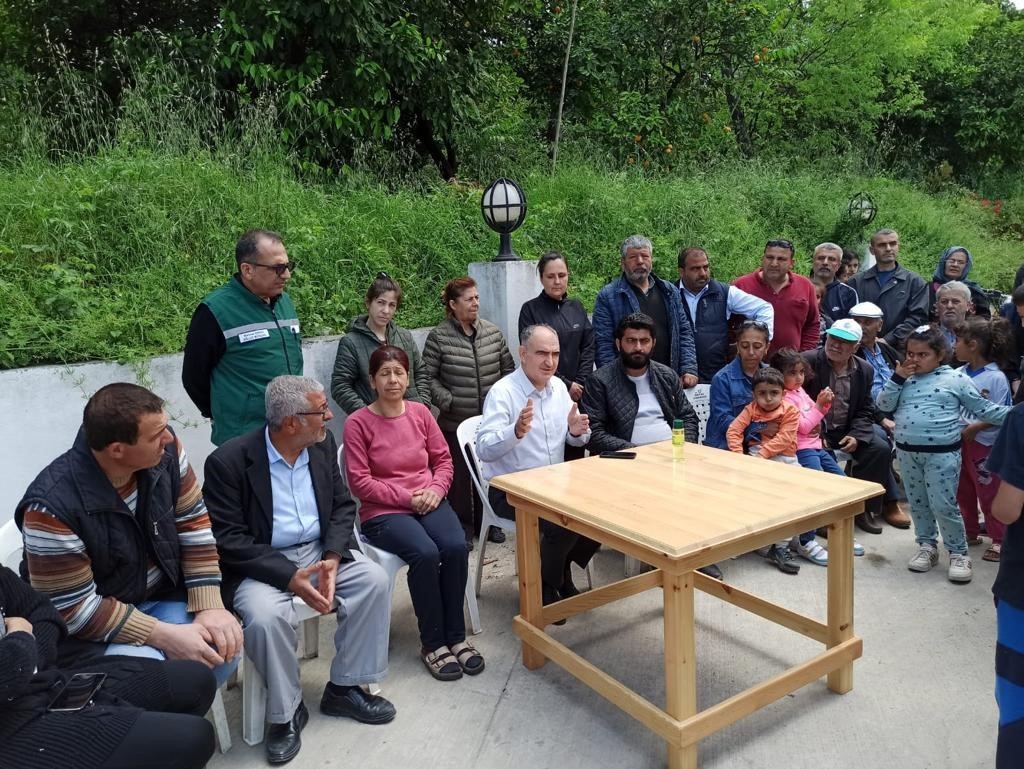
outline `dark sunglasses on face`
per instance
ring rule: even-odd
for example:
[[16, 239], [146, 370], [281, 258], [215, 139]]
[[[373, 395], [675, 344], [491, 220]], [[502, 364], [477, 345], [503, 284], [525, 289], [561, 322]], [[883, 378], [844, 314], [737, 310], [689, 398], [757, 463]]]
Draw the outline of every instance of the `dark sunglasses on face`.
[[297, 269], [297, 265], [295, 261], [280, 264], [268, 265], [255, 262], [246, 262], [255, 267], [260, 267], [274, 271], [278, 277], [282, 277], [286, 271], [293, 272]]

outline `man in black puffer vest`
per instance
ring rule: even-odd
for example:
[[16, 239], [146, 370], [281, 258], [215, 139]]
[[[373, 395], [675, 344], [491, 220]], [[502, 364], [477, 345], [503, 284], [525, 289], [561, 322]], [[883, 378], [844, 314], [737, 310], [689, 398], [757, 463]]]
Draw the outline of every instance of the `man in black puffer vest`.
[[698, 366], [698, 381], [702, 384], [709, 384], [712, 378], [728, 361], [728, 322], [733, 315], [741, 315], [767, 325], [770, 340], [773, 331], [774, 310], [770, 304], [735, 287], [710, 279], [711, 270], [707, 254], [702, 247], [685, 247], [678, 254], [679, 281], [678, 285], [684, 313], [693, 330]]

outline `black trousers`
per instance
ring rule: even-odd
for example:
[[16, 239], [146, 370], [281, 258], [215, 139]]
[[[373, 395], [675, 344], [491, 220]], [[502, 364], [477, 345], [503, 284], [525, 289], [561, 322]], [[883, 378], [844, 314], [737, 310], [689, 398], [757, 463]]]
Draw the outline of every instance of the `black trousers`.
[[[600, 547], [599, 543], [557, 525], [544, 519], [540, 519], [540, 552], [542, 581], [550, 587], [558, 590], [562, 585], [565, 573], [572, 561], [584, 569]], [[496, 515], [505, 518], [515, 520], [515, 511], [508, 503], [505, 492], [491, 487], [488, 494], [489, 501]]]
[[[110, 655], [61, 671], [66, 677], [77, 672], [104, 672], [107, 678], [92, 704], [77, 712], [50, 712], [45, 710], [45, 701], [33, 705], [40, 713], [0, 748], [0, 765], [21, 768], [58, 765], [62, 769], [202, 769], [215, 751], [213, 726], [202, 717], [209, 708], [216, 691], [216, 683], [211, 671], [202, 663], [187, 661], [161, 661]], [[103, 758], [112, 742], [114, 750]]]
[[[858, 441], [857, 450], [851, 454], [853, 460], [852, 477], [877, 483], [888, 488], [892, 472], [892, 458], [891, 449], [887, 440], [875, 433], [868, 441]], [[886, 495], [881, 494], [865, 502], [865, 510], [876, 517], [881, 515]]]
[[482, 504], [471, 481], [470, 470], [464, 462], [458, 441], [456, 431], [442, 431], [452, 458], [454, 469], [453, 480], [447, 496], [447, 500], [456, 514], [463, 529], [467, 541], [471, 541], [475, 533], [479, 533], [482, 519]]

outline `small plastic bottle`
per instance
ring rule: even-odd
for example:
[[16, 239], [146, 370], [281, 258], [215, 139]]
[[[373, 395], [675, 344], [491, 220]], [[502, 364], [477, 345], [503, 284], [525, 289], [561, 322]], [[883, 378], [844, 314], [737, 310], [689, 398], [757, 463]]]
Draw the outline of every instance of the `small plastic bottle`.
[[680, 418], [673, 421], [671, 442], [672, 442], [673, 461], [684, 461], [685, 432], [683, 422]]

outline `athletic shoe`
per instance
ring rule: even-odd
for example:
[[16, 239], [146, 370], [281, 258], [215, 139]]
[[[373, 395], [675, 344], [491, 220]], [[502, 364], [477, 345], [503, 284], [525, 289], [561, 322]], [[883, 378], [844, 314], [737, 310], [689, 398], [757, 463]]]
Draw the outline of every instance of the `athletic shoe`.
[[965, 554], [955, 554], [951, 553], [950, 556], [948, 572], [948, 578], [951, 582], [958, 583], [966, 583], [971, 581], [972, 577], [972, 565], [971, 558]]
[[938, 554], [936, 546], [925, 543], [919, 545], [919, 550], [915, 555], [908, 563], [908, 569], [912, 571], [924, 573], [928, 571], [938, 563]]
[[803, 558], [815, 564], [823, 566], [827, 566], [828, 562], [828, 551], [818, 543], [817, 539], [812, 539], [805, 544], [800, 542], [798, 538], [794, 538], [790, 544], [790, 548]]

